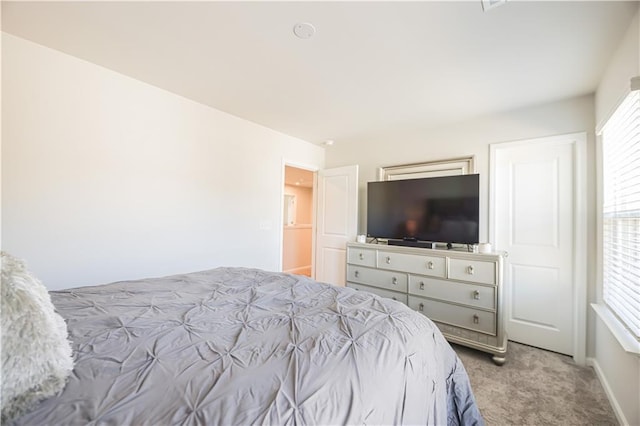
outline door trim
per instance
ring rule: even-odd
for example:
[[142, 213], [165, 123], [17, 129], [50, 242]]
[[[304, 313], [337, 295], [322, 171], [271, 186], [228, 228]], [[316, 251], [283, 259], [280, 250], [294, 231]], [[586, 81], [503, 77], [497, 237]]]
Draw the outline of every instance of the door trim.
[[[495, 185], [496, 177], [495, 162], [497, 151], [521, 145], [565, 143], [569, 140], [573, 140], [574, 170], [574, 259], [573, 263], [574, 271], [573, 294], [574, 315], [573, 358], [577, 365], [586, 365], [587, 294], [587, 195], [587, 165], [586, 161], [587, 139], [587, 132], [580, 132], [539, 138], [490, 144], [489, 171], [489, 242], [495, 245], [496, 235], [495, 195], [496, 191]], [[505, 281], [506, 287], [512, 284]]]
[[320, 168], [313, 165], [301, 163], [283, 158], [281, 166], [280, 203], [279, 238], [279, 271], [283, 273], [284, 230], [282, 224], [284, 220], [284, 207], [283, 202], [285, 191], [285, 166], [306, 170], [313, 172], [312, 197], [312, 213], [311, 266], [311, 278], [315, 278], [315, 246], [316, 216], [315, 211], [316, 207], [317, 185], [317, 173]]

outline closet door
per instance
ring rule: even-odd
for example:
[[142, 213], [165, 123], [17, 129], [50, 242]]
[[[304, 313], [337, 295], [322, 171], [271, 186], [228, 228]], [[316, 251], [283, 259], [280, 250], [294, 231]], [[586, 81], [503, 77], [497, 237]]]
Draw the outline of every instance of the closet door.
[[510, 340], [570, 355], [584, 352], [584, 313], [586, 309], [586, 268], [584, 255], [586, 242], [584, 195], [584, 151], [586, 143], [586, 134], [575, 134], [509, 143], [491, 145], [491, 189], [490, 216], [492, 241], [496, 249], [508, 252], [504, 273], [506, 328]]

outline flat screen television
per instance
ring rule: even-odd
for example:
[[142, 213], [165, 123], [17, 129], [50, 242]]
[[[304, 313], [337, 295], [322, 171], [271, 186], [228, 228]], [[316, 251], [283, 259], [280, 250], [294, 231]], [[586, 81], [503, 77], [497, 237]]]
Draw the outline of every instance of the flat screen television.
[[389, 181], [369, 182], [367, 190], [367, 233], [369, 237], [388, 239], [390, 243], [401, 241], [408, 242], [421, 242], [475, 244], [479, 238], [479, 174], [474, 174]]

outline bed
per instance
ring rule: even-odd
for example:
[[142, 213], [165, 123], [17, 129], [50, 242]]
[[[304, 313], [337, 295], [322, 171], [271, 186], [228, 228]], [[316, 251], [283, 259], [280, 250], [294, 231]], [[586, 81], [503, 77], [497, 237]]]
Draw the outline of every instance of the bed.
[[283, 424], [406, 424], [465, 425], [484, 424], [462, 363], [431, 321], [397, 302], [360, 291], [320, 283], [305, 277], [249, 269], [224, 267], [201, 272], [50, 292], [52, 303], [66, 322], [76, 364], [62, 391], [38, 403], [34, 409], [15, 420], [15, 425], [54, 424], [138, 425], [209, 424], [214, 425]]

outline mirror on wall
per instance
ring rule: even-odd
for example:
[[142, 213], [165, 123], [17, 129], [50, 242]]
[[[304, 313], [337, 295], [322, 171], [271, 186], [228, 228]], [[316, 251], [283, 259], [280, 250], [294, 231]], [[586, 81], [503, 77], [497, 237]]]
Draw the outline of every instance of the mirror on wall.
[[425, 162], [419, 163], [382, 167], [378, 169], [378, 181], [412, 179], [419, 178], [471, 174], [475, 174], [474, 156], [465, 157]]

